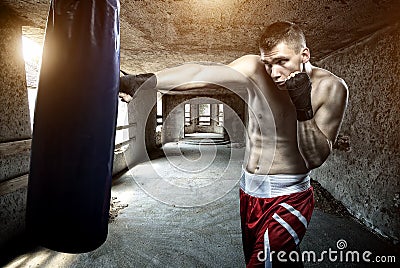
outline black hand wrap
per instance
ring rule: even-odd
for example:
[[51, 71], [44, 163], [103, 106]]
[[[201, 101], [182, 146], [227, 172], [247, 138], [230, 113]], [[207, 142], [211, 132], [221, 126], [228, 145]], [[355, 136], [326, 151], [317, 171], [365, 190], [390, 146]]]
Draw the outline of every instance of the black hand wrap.
[[128, 94], [129, 95], [133, 97], [139, 87], [140, 88], [144, 83], [144, 88], [147, 89], [152, 89], [156, 87], [157, 83], [157, 79], [154, 73], [145, 73], [144, 74], [132, 75], [125, 75], [121, 77], [120, 78], [120, 83], [119, 92]]
[[297, 73], [293, 78], [291, 78], [286, 81], [286, 87], [288, 91], [290, 97], [296, 109], [297, 115], [297, 121], [305, 121], [313, 118], [313, 112], [311, 102], [311, 82], [310, 78], [306, 72]]

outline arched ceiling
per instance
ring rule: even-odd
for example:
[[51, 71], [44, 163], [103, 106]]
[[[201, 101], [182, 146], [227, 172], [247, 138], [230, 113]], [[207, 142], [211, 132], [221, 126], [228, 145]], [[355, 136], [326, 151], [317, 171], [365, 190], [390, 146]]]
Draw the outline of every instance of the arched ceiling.
[[[399, 22], [400, 1], [396, 0], [314, 0], [305, 1], [283, 0], [278, 1], [268, 0], [157, 0], [121, 0], [121, 68], [130, 72], [154, 71], [189, 61], [213, 61], [226, 63], [244, 54], [251, 53], [258, 53], [257, 42], [262, 29], [270, 23], [279, 20], [289, 20], [297, 23], [304, 29], [311, 52], [313, 60], [318, 60], [336, 50], [350, 45], [378, 30], [388, 25]], [[21, 24], [27, 26], [27, 33], [40, 40], [44, 31], [50, 0], [27, 0], [23, 1], [7, 0], [2, 0], [3, 5], [7, 6], [21, 18]]]

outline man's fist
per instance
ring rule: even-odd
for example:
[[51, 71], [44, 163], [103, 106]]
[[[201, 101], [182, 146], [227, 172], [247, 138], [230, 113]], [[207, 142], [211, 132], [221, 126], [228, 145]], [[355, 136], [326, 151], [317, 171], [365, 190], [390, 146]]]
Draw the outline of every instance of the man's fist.
[[311, 119], [313, 116], [311, 101], [311, 82], [310, 78], [306, 72], [295, 72], [288, 77], [286, 81], [286, 88], [293, 103], [296, 109], [297, 115], [297, 121], [305, 121]]
[[131, 75], [125, 75], [121, 77], [120, 78], [119, 97], [121, 97], [122, 101], [127, 102], [131, 101], [134, 98], [137, 91], [142, 86], [147, 89], [151, 89], [155, 88], [157, 84], [157, 80], [155, 75], [152, 73], [143, 73], [145, 74]]

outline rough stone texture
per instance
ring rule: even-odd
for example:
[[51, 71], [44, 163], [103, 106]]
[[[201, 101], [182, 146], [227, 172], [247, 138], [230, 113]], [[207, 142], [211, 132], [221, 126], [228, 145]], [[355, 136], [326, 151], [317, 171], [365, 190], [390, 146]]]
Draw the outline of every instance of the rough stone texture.
[[28, 150], [24, 153], [19, 154], [15, 155], [3, 156], [0, 157], [0, 182], [5, 181], [9, 179], [18, 177], [28, 173], [29, 169], [30, 155], [30, 150]]
[[0, 249], [4, 248], [3, 247], [8, 241], [10, 239], [22, 232], [25, 228], [25, 208], [26, 200], [27, 188], [23, 188], [19, 190], [0, 197]]
[[113, 169], [112, 174], [115, 175], [126, 169], [127, 169], [128, 166], [125, 160], [124, 154], [122, 153], [118, 153], [120, 154], [114, 154]]
[[317, 64], [326, 68], [346, 80], [350, 93], [349, 104], [341, 130], [341, 134], [350, 138], [351, 151], [335, 151], [324, 165], [313, 173], [315, 178], [348, 208], [350, 212], [370, 227], [382, 234], [398, 241], [400, 237], [400, 204], [399, 200], [400, 190], [400, 105], [400, 81], [400, 26], [397, 24], [380, 31], [368, 38], [352, 46], [334, 53]]
[[[246, 53], [258, 53], [257, 44], [259, 35], [264, 27], [275, 20], [290, 20], [298, 23], [305, 29], [309, 45], [314, 59], [319, 59], [339, 48], [350, 45], [361, 37], [373, 32], [397, 20], [400, 9], [400, 2], [396, 0], [326, 0], [306, 1], [284, 0], [280, 1], [266, 0], [236, 0], [224, 1], [214, 0], [202, 1], [180, 0], [145, 0], [139, 1], [121, 0], [121, 58], [122, 68], [131, 72], [153, 71], [188, 61], [209, 61], [228, 62]], [[13, 8], [16, 13], [20, 15], [26, 25], [44, 29], [50, 0], [26, 0], [22, 1], [8, 0], [2, 0], [3, 3]]]
[[[0, 4], [0, 73], [0, 143], [16, 141], [31, 138], [31, 132], [28, 101], [26, 85], [24, 63], [22, 55], [21, 22], [19, 18], [9, 10]], [[26, 197], [26, 188], [24, 188], [0, 197], [0, 248], [10, 238], [24, 230], [25, 207]], [[18, 154], [12, 154], [12, 152], [5, 156], [0, 155], [0, 182], [20, 176], [27, 173], [29, 169], [29, 151], [25, 151]]]
[[361, 37], [373, 32], [383, 26], [396, 20], [400, 5], [397, 0], [381, 1], [368, 0], [342, 1], [321, 0], [317, 1], [297, 1], [289, 0], [277, 1], [267, 0], [261, 1], [255, 0], [245, 1], [241, 0], [225, 1], [212, 0], [208, 1], [121, 1], [121, 63], [122, 67], [132, 72], [153, 71], [176, 65], [188, 61], [214, 61], [227, 63], [244, 54], [253, 53], [258, 54], [258, 38], [264, 27], [275, 20], [288, 20], [296, 22], [304, 28], [312, 54], [314, 59], [318, 59], [340, 48], [353, 43]]
[[0, 41], [0, 68], [1, 72], [0, 87], [0, 142], [12, 141], [30, 138], [31, 134], [28, 101], [26, 86], [24, 63], [22, 55], [22, 42], [21, 37], [22, 33], [21, 26], [21, 22], [10, 12], [6, 8], [2, 7], [0, 11], [0, 36], [2, 37]]

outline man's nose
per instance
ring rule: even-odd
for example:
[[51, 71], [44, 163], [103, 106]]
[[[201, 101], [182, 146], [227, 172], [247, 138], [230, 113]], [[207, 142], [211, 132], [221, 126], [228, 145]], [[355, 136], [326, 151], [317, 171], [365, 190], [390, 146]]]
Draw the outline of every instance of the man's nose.
[[279, 79], [281, 76], [281, 72], [278, 70], [280, 69], [274, 66], [272, 66], [271, 71], [271, 78], [274, 80], [279, 80]]

